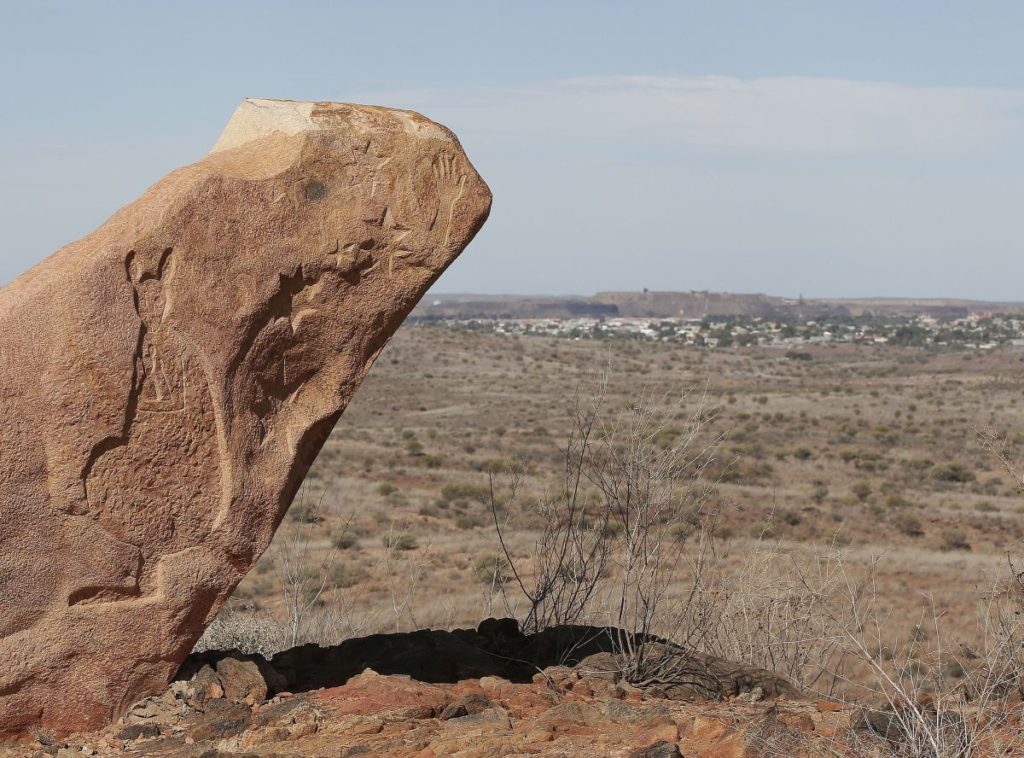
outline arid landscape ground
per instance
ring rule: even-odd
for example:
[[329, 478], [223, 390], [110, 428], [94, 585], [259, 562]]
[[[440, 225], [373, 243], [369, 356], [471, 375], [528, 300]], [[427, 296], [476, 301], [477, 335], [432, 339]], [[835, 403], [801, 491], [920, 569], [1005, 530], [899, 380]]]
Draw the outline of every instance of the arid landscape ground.
[[[726, 437], [717, 455], [717, 548], [728, 563], [762, 548], [785, 556], [837, 550], [851, 569], [874, 562], [880, 604], [893, 642], [930, 634], [931, 619], [938, 614], [946, 631], [969, 643], [975, 627], [974, 598], [1008, 576], [1008, 564], [1024, 537], [1024, 503], [1016, 485], [978, 436], [985, 429], [1007, 436], [1009, 459], [1024, 442], [1024, 349], [938, 353], [884, 346], [811, 347], [802, 360], [771, 349], [711, 350], [626, 340], [593, 341], [480, 335], [427, 326], [406, 326], [386, 349], [329, 441], [270, 550], [235, 592], [234, 607], [277, 617], [284, 610], [277, 562], [297, 531], [310, 541], [306, 567], [327, 566], [330, 576], [313, 609], [337, 613], [346, 634], [471, 625], [502, 610], [473, 565], [498, 549], [489, 506], [488, 471], [500, 485], [503, 471], [516, 462], [527, 463], [530, 487], [541, 492], [559, 487], [573, 396], [592, 394], [607, 374], [607, 404], [654, 402], [686, 391], [685, 407], [717, 411], [712, 427]], [[528, 523], [513, 534], [524, 552], [531, 541]]]
[[3, 96], [0, 287], [0, 758], [527, 758], [1024, 758], [1024, 296], [1020, 291], [1024, 180], [1024, 2], [452, 2], [220, 1], [66, 3], [0, 0], [0, 92]]
[[[708, 652], [780, 672], [823, 696], [884, 703], [884, 672], [902, 675], [905, 696], [955, 689], [986, 647], [999, 646], [1017, 610], [1011, 563], [1024, 537], [1024, 498], [979, 433], [995, 432], [1011, 462], [1024, 442], [1024, 349], [940, 352], [883, 345], [813, 345], [796, 356], [771, 348], [713, 350], [625, 339], [579, 340], [472, 333], [439, 325], [407, 325], [387, 348], [326, 447], [271, 549], [236, 591], [231, 610], [210, 634], [252, 634], [254, 648], [311, 640], [327, 643], [370, 633], [472, 627], [487, 616], [522, 615], [526, 604], [501, 557], [489, 501], [492, 480], [500, 504], [509, 466], [526, 471], [505, 532], [512, 556], [529, 569], [538, 526], [531, 504], [564, 486], [564, 458], [574, 398], [593, 399], [604, 383], [605, 407], [677, 402], [679, 426], [663, 431], [669, 441], [699, 407], [722, 442], [704, 476], [718, 484], [701, 515], [712, 514], [713, 556], [701, 570], [702, 602], [719, 618], [699, 643]], [[675, 598], [691, 597], [696, 563], [675, 574]], [[608, 608], [597, 601], [588, 620], [607, 623]], [[701, 553], [695, 537], [683, 549]]]
[[[649, 744], [686, 755], [1021, 755], [1018, 684], [1020, 592], [1011, 564], [1022, 552], [1024, 496], [996, 453], [1012, 463], [1024, 447], [1024, 349], [939, 351], [883, 345], [811, 345], [798, 353], [765, 347], [713, 349], [620, 338], [603, 340], [513, 336], [408, 323], [387, 347], [325, 447], [269, 550], [242, 583], [198, 648], [267, 655], [310, 641], [325, 646], [380, 633], [401, 650], [406, 631], [474, 628], [487, 617], [525, 617], [530, 605], [518, 588], [513, 565], [530, 585], [547, 497], [563, 497], [572, 412], [600, 395], [609, 419], [642, 407], [657, 409], [657, 445], [668, 449], [700, 422], [689, 448], [700, 453], [703, 494], [669, 520], [680, 556], [652, 630], [711, 655], [777, 672], [802, 689], [801, 697], [775, 702], [759, 689], [719, 702], [681, 702], [657, 690], [595, 682], [586, 670], [547, 669], [531, 682], [472, 676], [447, 682], [367, 658], [367, 673], [295, 688], [311, 691], [261, 706], [288, 724], [254, 719], [214, 740], [203, 723], [115, 735], [130, 718], [93, 747], [159, 754], [217, 749], [264, 754], [393, 755], [629, 755]], [[861, 731], [874, 712], [898, 712], [907, 703], [948, 731], [944, 718], [971, 720], [971, 750], [931, 749], [928, 735], [885, 742], [886, 725]], [[575, 621], [614, 626], [619, 595], [601, 585]], [[488, 701], [455, 722], [438, 714], [472, 694]], [[623, 570], [613, 551], [601, 574], [611, 588]], [[495, 513], [508, 550], [510, 565], [497, 539]], [[515, 501], [507, 499], [512, 476], [519, 483]]]

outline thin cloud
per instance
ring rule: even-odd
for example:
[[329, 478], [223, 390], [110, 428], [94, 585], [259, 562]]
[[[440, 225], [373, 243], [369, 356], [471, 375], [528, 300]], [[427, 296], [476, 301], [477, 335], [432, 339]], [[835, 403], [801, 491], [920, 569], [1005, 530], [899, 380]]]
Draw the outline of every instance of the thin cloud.
[[438, 90], [389, 93], [378, 98], [446, 115], [475, 131], [567, 136], [588, 139], [634, 137], [683, 146], [724, 150], [841, 155], [897, 153], [946, 156], [996, 150], [1018, 141], [1024, 126], [1024, 91], [989, 88], [920, 87], [829, 78], [785, 77], [744, 80], [725, 76], [691, 77], [620, 76], [563, 80], [531, 86], [452, 91]]

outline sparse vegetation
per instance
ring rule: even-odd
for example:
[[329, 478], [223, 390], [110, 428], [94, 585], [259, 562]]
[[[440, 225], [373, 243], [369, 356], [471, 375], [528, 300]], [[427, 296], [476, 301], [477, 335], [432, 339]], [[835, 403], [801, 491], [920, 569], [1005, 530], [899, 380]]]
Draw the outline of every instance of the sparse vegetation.
[[924, 534], [922, 523], [919, 517], [913, 513], [901, 512], [894, 515], [892, 519], [893, 526], [903, 534], [910, 537], [918, 537]]
[[970, 545], [966, 535], [962, 530], [954, 529], [947, 529], [942, 533], [943, 548], [947, 550], [970, 550]]
[[504, 556], [489, 553], [479, 556], [472, 565], [473, 576], [482, 584], [492, 586], [501, 585], [510, 580], [509, 564]]
[[[576, 620], [664, 634], [700, 651], [768, 667], [828, 696], [938, 703], [896, 716], [904, 755], [934, 755], [954, 723], [973, 745], [985, 739], [971, 710], [948, 694], [966, 689], [986, 693], [970, 701], [995, 717], [1009, 671], [1018, 671], [1014, 606], [1022, 590], [1006, 583], [1005, 555], [1024, 535], [1023, 483], [1009, 464], [1024, 435], [986, 433], [979, 442], [973, 427], [1024, 428], [1019, 386], [1003, 380], [1020, 361], [1012, 350], [990, 351], [964, 363], [956, 354], [921, 354], [906, 348], [809, 346], [810, 361], [745, 348], [714, 351], [635, 342], [578, 343], [541, 337], [520, 338], [418, 327], [403, 329], [387, 351], [407, 355], [402, 371], [380, 361], [317, 462], [305, 501], [297, 502], [270, 551], [243, 583], [203, 643], [265, 650], [287, 646], [291, 639], [329, 641], [367, 632], [471, 625], [484, 616], [514, 614], [535, 628]], [[672, 497], [647, 498], [649, 519], [620, 516], [645, 506], [632, 498], [644, 470], [665, 472], [695, 423], [716, 442], [706, 466], [674, 479], [681, 487]], [[608, 356], [618, 371], [607, 381], [596, 421], [586, 404], [564, 409], [584, 372]], [[651, 403], [681, 378], [708, 383], [702, 415], [693, 408], [654, 413]], [[284, 582], [277, 555], [291, 529], [305, 536], [305, 567]], [[651, 545], [673, 546], [662, 553], [658, 592], [643, 589], [659, 553]], [[633, 671], [658, 669], [637, 647]], [[495, 555], [494, 523], [501, 529], [506, 549]], [[648, 435], [634, 433], [639, 418], [647, 418]], [[411, 362], [422, 367], [417, 378], [407, 374]], [[993, 585], [980, 595], [964, 588]], [[694, 487], [708, 499], [683, 494]]]
[[[526, 505], [528, 513], [540, 520], [540, 534], [527, 565], [516, 560], [508, 546], [516, 498], [522, 483], [519, 472], [514, 473], [508, 500], [501, 502], [492, 494], [491, 507], [499, 542], [522, 594], [529, 601], [521, 622], [529, 631], [602, 619], [619, 630], [617, 642], [623, 674], [630, 683], [671, 676], [680, 660], [657, 653], [644, 640], [655, 634], [674, 640], [689, 632], [680, 626], [688, 616], [686, 599], [668, 594], [690, 569], [696, 582], [710, 549], [714, 515], [709, 506], [717, 484], [709, 474], [722, 440], [707, 429], [717, 414], [700, 401], [687, 408], [686, 399], [663, 406], [641, 396], [621, 409], [609, 406], [603, 387], [592, 399], [576, 398], [570, 413], [571, 432], [563, 452], [564, 469], [559, 495]], [[515, 606], [506, 596], [507, 608]]]
[[346, 525], [334, 530], [331, 535], [331, 544], [336, 548], [340, 550], [346, 550], [350, 549], [358, 544], [358, 537], [348, 529]]
[[974, 472], [963, 464], [957, 463], [950, 463], [937, 466], [933, 469], [933, 475], [935, 479], [942, 482], [961, 483], [965, 483], [974, 481], [976, 477]]

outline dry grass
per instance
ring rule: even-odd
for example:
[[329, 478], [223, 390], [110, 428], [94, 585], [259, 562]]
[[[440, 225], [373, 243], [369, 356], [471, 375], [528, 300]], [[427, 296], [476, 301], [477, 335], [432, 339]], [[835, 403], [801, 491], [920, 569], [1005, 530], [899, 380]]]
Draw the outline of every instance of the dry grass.
[[[333, 640], [372, 632], [473, 625], [488, 614], [537, 615], [535, 579], [546, 572], [534, 560], [553, 512], [565, 513], [567, 437], [581, 431], [574, 392], [593, 378], [593, 366], [613, 366], [602, 403], [621, 410], [642, 395], [659, 398], [682, 387], [706, 387], [705, 406], [718, 408], [712, 434], [723, 434], [701, 479], [715, 485], [699, 508], [714, 519], [699, 519], [667, 581], [658, 584], [663, 608], [686, 609], [670, 621], [627, 617], [706, 651], [778, 670], [817, 692], [902, 711], [907, 755], [957, 755], [938, 741], [967, 729], [972, 746], [985, 742], [979, 725], [998, 722], [994, 707], [1020, 654], [1014, 611], [1019, 600], [1007, 559], [1024, 538], [1024, 503], [1019, 476], [1006, 468], [1024, 444], [1024, 351], [936, 354], [891, 347], [824, 346], [811, 348], [812, 361], [792, 361], [769, 349], [716, 351], [624, 341], [603, 343], [451, 332], [439, 327], [404, 327], [384, 353], [320, 457], [307, 483], [306, 501], [318, 503], [318, 518], [299, 510], [237, 592], [233, 602], [203, 643], [230, 638], [229, 625], [257, 618], [260, 630], [249, 646], [282, 646], [292, 640]], [[615, 621], [624, 596], [624, 563], [609, 553], [593, 553], [591, 567], [604, 580], [575, 612]], [[693, 414], [666, 416], [662, 405], [645, 444], [663, 454], [690, 429]], [[593, 529], [589, 508], [602, 483], [583, 475], [580, 525]], [[496, 476], [499, 524], [505, 526], [505, 563], [495, 534], [488, 479]], [[281, 570], [288, 547], [300, 546], [306, 573]], [[546, 507], [510, 507], [504, 472], [516, 464], [516, 501]], [[529, 592], [517, 592], [516, 566]], [[628, 425], [614, 428], [627, 440]]]

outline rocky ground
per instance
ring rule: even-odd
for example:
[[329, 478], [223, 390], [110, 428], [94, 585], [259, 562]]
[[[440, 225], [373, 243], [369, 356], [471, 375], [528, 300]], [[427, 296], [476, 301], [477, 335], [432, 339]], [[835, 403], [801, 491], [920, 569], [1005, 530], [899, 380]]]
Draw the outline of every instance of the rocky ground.
[[233, 653], [207, 653], [191, 657], [167, 691], [133, 706], [118, 723], [101, 733], [75, 736], [59, 742], [39, 733], [36, 744], [9, 747], [10, 755], [253, 756], [540, 756], [626, 756], [653, 758], [680, 756], [755, 756], [888, 755], [895, 746], [883, 738], [893, 719], [839, 703], [802, 697], [786, 682], [765, 671], [686, 653], [667, 644], [653, 649], [679, 656], [674, 677], [638, 689], [621, 679], [623, 660], [607, 630], [584, 627], [563, 628], [531, 636], [521, 635], [513, 622], [488, 620], [476, 630], [381, 635], [352, 640], [330, 649], [304, 645], [270, 659]]

